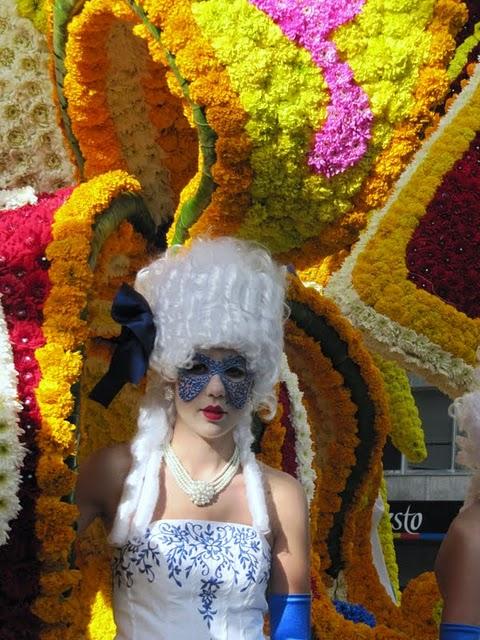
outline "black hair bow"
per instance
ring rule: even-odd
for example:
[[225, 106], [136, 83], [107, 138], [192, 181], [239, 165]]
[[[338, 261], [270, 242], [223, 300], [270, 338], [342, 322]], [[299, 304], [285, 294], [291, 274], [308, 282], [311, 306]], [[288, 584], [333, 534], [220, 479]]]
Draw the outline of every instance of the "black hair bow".
[[90, 393], [89, 397], [107, 407], [126, 382], [138, 383], [146, 373], [150, 355], [153, 349], [156, 332], [151, 309], [145, 298], [129, 285], [124, 283], [116, 295], [112, 305], [111, 316], [118, 323], [122, 325], [121, 335], [115, 340], [116, 346], [107, 373], [103, 376]]

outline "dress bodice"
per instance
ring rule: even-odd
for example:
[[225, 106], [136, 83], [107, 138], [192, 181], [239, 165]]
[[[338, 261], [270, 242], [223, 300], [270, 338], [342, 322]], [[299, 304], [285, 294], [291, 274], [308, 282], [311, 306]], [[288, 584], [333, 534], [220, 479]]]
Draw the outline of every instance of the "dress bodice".
[[117, 626], [116, 640], [191, 640], [263, 640], [263, 616], [266, 610], [265, 592], [269, 578], [271, 553], [267, 539], [253, 527], [243, 524], [198, 520], [167, 520], [151, 522], [144, 535], [128, 541], [123, 547], [116, 549], [113, 564], [113, 592], [115, 619]]

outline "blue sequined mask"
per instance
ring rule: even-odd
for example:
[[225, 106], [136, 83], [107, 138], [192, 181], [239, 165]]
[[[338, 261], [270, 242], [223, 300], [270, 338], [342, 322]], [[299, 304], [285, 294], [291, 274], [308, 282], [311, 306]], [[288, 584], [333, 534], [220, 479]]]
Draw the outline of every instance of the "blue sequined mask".
[[247, 371], [245, 358], [240, 355], [233, 355], [221, 360], [213, 359], [202, 353], [198, 353], [194, 356], [192, 368], [179, 368], [178, 383], [178, 392], [181, 399], [185, 402], [191, 401], [200, 394], [214, 375], [219, 375], [225, 389], [227, 402], [237, 409], [242, 409], [247, 401], [252, 387], [254, 376]]

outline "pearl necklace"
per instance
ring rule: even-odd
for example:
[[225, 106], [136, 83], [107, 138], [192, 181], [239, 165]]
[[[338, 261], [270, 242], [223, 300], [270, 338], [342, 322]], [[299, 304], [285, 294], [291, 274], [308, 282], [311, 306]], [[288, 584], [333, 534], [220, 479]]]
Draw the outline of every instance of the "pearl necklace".
[[197, 480], [193, 480], [180, 461], [169, 444], [163, 449], [165, 462], [175, 479], [178, 485], [190, 498], [193, 503], [198, 506], [205, 506], [211, 503], [217, 494], [219, 493], [228, 485], [235, 475], [240, 465], [240, 453], [236, 445], [232, 456], [218, 476], [211, 481]]

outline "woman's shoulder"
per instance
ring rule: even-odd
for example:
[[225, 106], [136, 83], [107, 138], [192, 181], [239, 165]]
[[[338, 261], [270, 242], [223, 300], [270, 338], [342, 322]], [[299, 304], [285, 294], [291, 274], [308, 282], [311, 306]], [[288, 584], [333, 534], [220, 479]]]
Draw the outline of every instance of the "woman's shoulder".
[[121, 475], [126, 475], [131, 465], [132, 457], [129, 443], [120, 443], [99, 449], [93, 453], [80, 464], [80, 469], [82, 472], [84, 468], [88, 467], [89, 472], [95, 472], [103, 475], [112, 472]]
[[441, 587], [445, 581], [445, 577], [463, 573], [475, 569], [480, 580], [480, 502], [477, 501], [461, 511], [452, 522], [437, 554], [435, 568]]
[[121, 443], [99, 449], [79, 464], [79, 482], [77, 487], [84, 491], [88, 494], [90, 489], [100, 496], [110, 494], [112, 490], [122, 487], [131, 465], [132, 459], [129, 443]]
[[478, 611], [478, 594], [480, 590], [480, 502], [477, 501], [461, 511], [453, 521], [440, 547], [435, 563], [435, 571], [439, 587], [444, 600], [443, 617], [444, 622], [461, 621], [465, 624], [480, 625], [480, 617]]
[[273, 486], [288, 487], [298, 487], [302, 488], [301, 484], [295, 477], [288, 473], [278, 469], [272, 467], [262, 462], [259, 462], [259, 465], [266, 480], [269, 484], [273, 484]]
[[467, 507], [463, 509], [455, 518], [449, 528], [447, 536], [455, 542], [470, 546], [474, 545], [476, 549], [480, 549], [480, 501], [475, 501]]
[[279, 515], [283, 512], [293, 508], [297, 510], [299, 509], [306, 510], [307, 505], [305, 492], [303, 486], [298, 480], [288, 473], [273, 468], [260, 462], [260, 467], [263, 473], [267, 492], [271, 497]]
[[111, 527], [122, 492], [124, 482], [130, 468], [132, 459], [129, 444], [119, 444], [100, 449], [79, 463], [79, 471], [75, 494], [76, 503], [79, 510], [78, 529], [79, 533], [83, 532], [96, 517], [101, 517], [106, 525]]

